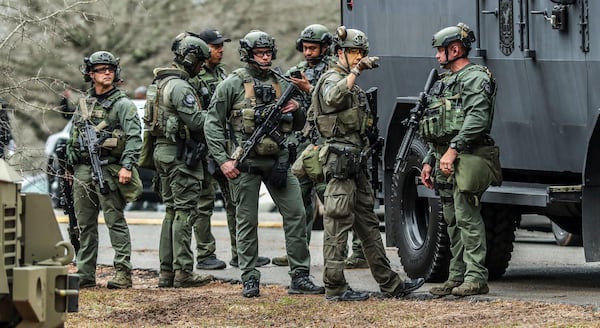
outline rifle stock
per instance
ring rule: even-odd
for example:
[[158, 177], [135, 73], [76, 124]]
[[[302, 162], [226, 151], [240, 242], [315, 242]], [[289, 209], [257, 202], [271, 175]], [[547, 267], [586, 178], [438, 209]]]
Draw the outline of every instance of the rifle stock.
[[436, 69], [431, 69], [423, 90], [419, 95], [419, 99], [415, 107], [411, 110], [409, 118], [402, 122], [407, 128], [396, 157], [394, 172], [397, 172], [398, 170], [405, 171], [410, 147], [418, 130], [419, 121], [420, 121], [424, 110], [427, 108], [428, 102], [427, 96], [429, 91], [433, 85], [439, 78], [438, 74]]

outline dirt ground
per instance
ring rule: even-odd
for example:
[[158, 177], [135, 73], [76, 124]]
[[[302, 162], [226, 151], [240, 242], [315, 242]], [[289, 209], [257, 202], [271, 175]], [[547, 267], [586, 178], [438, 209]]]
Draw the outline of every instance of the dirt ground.
[[99, 287], [81, 290], [79, 298], [79, 313], [68, 313], [66, 327], [271, 327], [490, 327], [600, 327], [600, 309], [587, 306], [479, 298], [445, 298], [433, 299], [425, 292], [418, 292], [403, 299], [383, 300], [372, 297], [364, 302], [329, 302], [321, 295], [299, 296], [288, 295], [286, 286], [262, 285], [260, 297], [248, 299], [241, 296], [241, 284], [235, 282], [215, 281], [206, 286], [186, 289], [157, 288], [158, 272], [146, 270], [134, 270], [134, 288], [126, 290], [108, 290], [105, 283], [114, 275], [111, 267], [101, 266], [96, 273]]

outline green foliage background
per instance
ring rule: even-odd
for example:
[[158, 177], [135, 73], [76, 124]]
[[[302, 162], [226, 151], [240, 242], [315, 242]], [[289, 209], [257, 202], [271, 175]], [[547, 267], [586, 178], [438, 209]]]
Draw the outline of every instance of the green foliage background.
[[300, 1], [272, 0], [82, 0], [0, 0], [0, 97], [9, 102], [13, 112], [13, 134], [18, 146], [17, 153], [9, 162], [25, 173], [43, 167], [45, 157], [43, 147], [47, 137], [63, 128], [66, 123], [57, 109], [64, 89], [71, 87], [76, 95], [90, 86], [84, 83], [79, 69], [84, 57], [98, 50], [107, 50], [119, 57], [124, 81], [121, 87], [131, 94], [138, 85], [147, 85], [152, 81], [152, 68], [170, 65], [172, 58], [170, 48], [172, 39], [182, 31], [200, 32], [203, 28], [214, 27], [233, 40], [226, 44], [224, 62], [231, 71], [241, 65], [238, 54], [238, 40], [252, 29], [261, 29], [275, 37], [279, 53], [275, 64], [285, 70], [303, 59], [295, 49], [295, 42], [304, 26], [314, 23], [322, 23], [333, 31], [339, 24], [339, 0], [306, 0]]

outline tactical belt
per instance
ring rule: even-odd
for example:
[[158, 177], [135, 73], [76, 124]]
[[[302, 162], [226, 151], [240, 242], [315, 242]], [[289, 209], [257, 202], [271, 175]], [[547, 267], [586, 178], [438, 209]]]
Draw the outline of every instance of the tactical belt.
[[435, 189], [438, 190], [453, 190], [454, 186], [452, 183], [444, 182], [435, 182]]
[[238, 164], [237, 169], [241, 172], [257, 175], [264, 176], [264, 172], [261, 170], [257, 168], [247, 164], [241, 163], [243, 164]]
[[[102, 165], [109, 164], [113, 164], [117, 163], [117, 161], [113, 159], [105, 158], [100, 158], [100, 163], [101, 161]], [[87, 165], [91, 165], [91, 159], [86, 157], [87, 158], [80, 158], [78, 162], [78, 164]]]

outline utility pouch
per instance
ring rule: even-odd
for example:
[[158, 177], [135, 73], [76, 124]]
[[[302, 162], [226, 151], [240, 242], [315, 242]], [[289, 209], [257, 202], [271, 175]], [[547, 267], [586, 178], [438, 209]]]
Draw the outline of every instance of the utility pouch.
[[176, 142], [179, 131], [179, 120], [177, 116], [171, 116], [167, 119], [165, 129], [165, 137], [173, 142]]
[[187, 167], [194, 169], [197, 168], [199, 163], [206, 157], [207, 153], [207, 147], [201, 142], [196, 141], [192, 139], [186, 139], [185, 144], [184, 161]]
[[337, 125], [340, 129], [340, 133], [344, 135], [359, 131], [360, 131], [361, 127], [361, 116], [359, 107], [353, 107], [342, 111], [337, 114]]
[[491, 185], [500, 185], [502, 181], [502, 174], [499, 159], [499, 150], [498, 146], [484, 146], [476, 149], [471, 153], [460, 153], [457, 158], [457, 162], [455, 165], [455, 178], [457, 186], [460, 192], [479, 193], [483, 192]]
[[341, 179], [352, 179], [356, 177], [360, 170], [361, 166], [361, 162], [360, 153], [348, 147], [340, 149], [330, 145], [329, 150], [330, 154], [327, 161], [328, 172], [332, 178]]
[[268, 177], [268, 183], [272, 186], [278, 188], [282, 188], [286, 187], [287, 183], [287, 172], [290, 165], [289, 161], [282, 162], [276, 162], [273, 168], [272, 168]]
[[307, 175], [306, 174], [306, 173], [303, 166], [303, 161], [302, 156], [299, 156], [294, 162], [291, 167], [291, 171], [297, 178], [301, 178]]
[[146, 169], [156, 170], [154, 163], [153, 155], [155, 147], [155, 143], [156, 137], [152, 133], [152, 131], [148, 130], [144, 130], [143, 135], [143, 141], [139, 159], [138, 162], [138, 166], [142, 168], [148, 168]]
[[316, 121], [317, 126], [318, 130], [322, 137], [327, 138], [334, 136], [334, 132], [336, 128], [337, 114], [330, 114], [328, 115], [321, 115], [317, 116]]
[[325, 215], [334, 219], [339, 219], [348, 218], [354, 210], [356, 186], [354, 180], [350, 179], [344, 179], [342, 180], [333, 178], [327, 185], [324, 194], [324, 211]]
[[252, 108], [245, 108], [241, 110], [242, 114], [242, 120], [243, 132], [247, 134], [252, 134], [254, 131], [256, 126], [255, 117], [255, 110]]
[[261, 155], [274, 155], [279, 153], [279, 146], [271, 137], [267, 136], [263, 136], [256, 144], [254, 147], [256, 154]]
[[321, 146], [312, 144], [309, 144], [302, 153], [300, 157], [302, 160], [302, 165], [307, 176], [314, 182], [319, 183], [324, 181], [324, 177], [323, 168], [321, 163], [319, 157]]

